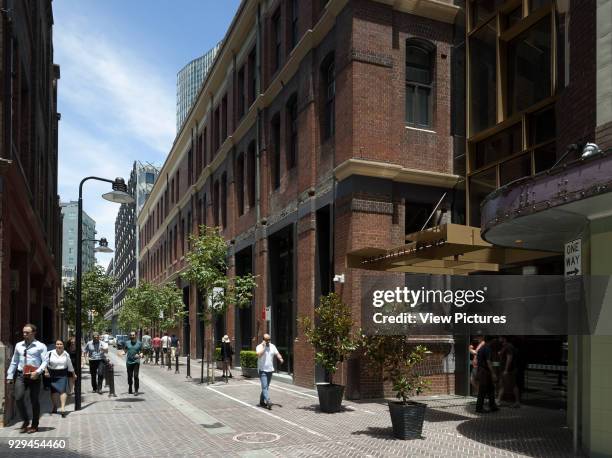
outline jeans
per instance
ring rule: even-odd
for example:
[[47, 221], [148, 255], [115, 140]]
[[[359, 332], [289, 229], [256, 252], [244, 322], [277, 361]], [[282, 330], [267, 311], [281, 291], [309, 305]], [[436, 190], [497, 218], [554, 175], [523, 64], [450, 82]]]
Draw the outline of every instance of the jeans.
[[91, 383], [93, 391], [101, 390], [103, 388], [104, 368], [104, 364], [102, 360], [93, 360], [89, 359], [89, 364], [91, 379]]
[[154, 348], [155, 356], [155, 364], [158, 365], [159, 363], [160, 352], [160, 348]]
[[135, 391], [138, 392], [139, 386], [139, 371], [140, 363], [134, 364], [127, 364], [127, 369], [128, 383], [130, 391], [132, 387], [132, 381], [133, 379]]
[[270, 401], [269, 392], [269, 386], [272, 378], [273, 372], [269, 372], [259, 371], [259, 375], [261, 384], [260, 404], [268, 403]]
[[32, 427], [38, 427], [40, 414], [39, 391], [40, 393], [41, 379], [42, 375], [40, 375], [38, 379], [33, 380], [28, 377], [25, 377], [21, 374], [17, 374], [15, 381], [15, 388], [14, 392], [17, 408], [24, 423], [29, 421], [28, 414], [24, 399], [26, 388], [30, 393], [30, 400], [32, 407], [33, 416], [32, 421]]
[[495, 387], [489, 370], [481, 368], [478, 368], [478, 380], [479, 384], [477, 400], [476, 407], [476, 411], [482, 411], [484, 403], [485, 397], [488, 398], [489, 409], [494, 410], [497, 408], [495, 401]]

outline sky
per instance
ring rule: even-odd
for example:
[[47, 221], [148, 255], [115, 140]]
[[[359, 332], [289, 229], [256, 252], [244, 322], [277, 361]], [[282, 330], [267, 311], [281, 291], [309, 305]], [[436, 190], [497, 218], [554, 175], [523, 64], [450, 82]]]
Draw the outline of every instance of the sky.
[[[122, 177], [128, 181], [133, 162], [139, 160], [162, 166], [176, 134], [176, 74], [188, 62], [204, 53], [223, 38], [239, 5], [239, 0], [53, 0], [54, 26], [54, 62], [60, 66], [61, 76], [58, 87], [58, 109], [61, 114], [59, 129], [59, 191], [61, 202], [77, 200], [80, 180], [89, 175], [111, 179]], [[105, 201], [100, 195], [110, 190], [110, 184], [91, 180], [83, 184], [83, 208], [96, 222], [97, 238], [105, 237], [114, 249], [114, 225], [119, 205]], [[106, 268], [113, 255], [97, 253], [97, 262]]]

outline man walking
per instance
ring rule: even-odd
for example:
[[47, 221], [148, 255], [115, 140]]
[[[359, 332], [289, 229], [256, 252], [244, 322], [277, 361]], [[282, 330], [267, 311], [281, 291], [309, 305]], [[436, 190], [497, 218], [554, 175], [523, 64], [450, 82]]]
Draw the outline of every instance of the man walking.
[[161, 365], [164, 366], [164, 357], [169, 358], [170, 358], [171, 339], [167, 332], [163, 332], [165, 333], [161, 339], [161, 346], [162, 352], [161, 361]]
[[[13, 356], [6, 377], [9, 384], [15, 383], [15, 398], [18, 410], [23, 421], [20, 430], [21, 433], [34, 433], [38, 431], [40, 412], [39, 394], [41, 382], [41, 376], [45, 370], [47, 363], [47, 349], [45, 345], [35, 339], [36, 326], [28, 323], [22, 329], [24, 340], [16, 344]], [[31, 427], [24, 399], [26, 390], [29, 390], [31, 404], [32, 406], [32, 422]]]
[[[136, 335], [135, 332], [130, 332], [130, 339], [125, 344], [125, 348], [127, 372], [128, 379], [129, 393], [130, 394], [138, 395], [139, 385], [139, 374], [140, 360], [142, 356], [142, 343], [136, 339]], [[132, 385], [134, 385], [134, 392], [132, 389]]]
[[152, 343], [153, 349], [155, 353], [155, 365], [159, 365], [159, 360], [161, 345], [161, 338], [157, 335], [153, 338]]
[[495, 384], [497, 379], [492, 362], [492, 345], [495, 339], [493, 336], [485, 336], [485, 345], [480, 348], [477, 353], [477, 368], [478, 390], [478, 394], [476, 406], [476, 413], [485, 413], [483, 408], [485, 396], [488, 398], [489, 412], [494, 412], [498, 410], [495, 400]]
[[151, 358], [151, 345], [152, 339], [150, 335], [148, 334], [148, 330], [145, 330], [145, 334], [142, 337], [142, 343], [144, 358], [144, 364], [148, 364], [150, 362]]
[[92, 340], [88, 342], [84, 350], [84, 355], [88, 357], [91, 379], [92, 391], [101, 394], [103, 385], [104, 373], [104, 362], [105, 356], [108, 352], [108, 344], [101, 341], [98, 332], [94, 332]]
[[258, 371], [261, 383], [260, 406], [265, 407], [271, 410], [272, 406], [269, 394], [269, 388], [274, 370], [274, 357], [277, 357], [281, 364], [283, 363], [283, 359], [275, 345], [270, 342], [271, 338], [269, 334], [265, 333], [263, 337], [263, 341], [256, 348], [256, 352], [258, 359]]

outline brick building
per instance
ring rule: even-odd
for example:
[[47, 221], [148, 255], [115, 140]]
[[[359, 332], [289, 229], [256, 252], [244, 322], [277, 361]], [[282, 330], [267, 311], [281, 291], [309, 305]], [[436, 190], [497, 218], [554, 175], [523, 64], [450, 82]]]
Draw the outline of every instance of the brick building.
[[[369, 246], [385, 247], [404, 243], [405, 234], [419, 230], [446, 190], [445, 204], [452, 208], [457, 193], [451, 192], [458, 180], [453, 164], [463, 153], [462, 128], [453, 127], [451, 85], [462, 86], [461, 72], [451, 73], [456, 41], [464, 41], [461, 9], [450, 2], [322, 1], [274, 1], [267, 4], [244, 0], [240, 6], [199, 95], [175, 141], [157, 181], [139, 217], [141, 280], [160, 282], [175, 281], [182, 289], [190, 315], [178, 332], [192, 354], [199, 356], [202, 340], [208, 334], [196, 317], [203, 306], [201, 296], [178, 276], [185, 267], [184, 254], [189, 250], [188, 233], [197, 231], [198, 224], [220, 226], [229, 246], [230, 274], [251, 272], [259, 277], [253, 308], [241, 311], [231, 310], [216, 325], [216, 337], [228, 332], [237, 348], [252, 349], [268, 328], [287, 361], [280, 369], [293, 375], [294, 383], [310, 386], [323, 375], [315, 369], [312, 351], [297, 328], [296, 317], [311, 314], [319, 296], [335, 289], [354, 309], [355, 324], [360, 325], [360, 270], [346, 268], [347, 253]], [[380, 379], [368, 380], [357, 358], [339, 372], [353, 397], [376, 395], [380, 389]], [[442, 360], [451, 350], [452, 338], [432, 341], [433, 354], [430, 363], [437, 393], [453, 391], [452, 374], [443, 373]], [[333, 284], [333, 276], [345, 273], [345, 284]], [[264, 307], [270, 306], [271, 322], [265, 322]]]
[[[52, 26], [53, 22], [51, 1], [24, 2], [8, 0], [3, 2], [0, 23], [0, 85], [2, 93], [0, 101], [0, 344], [3, 363], [16, 342], [21, 339], [21, 325], [29, 321], [39, 326], [38, 338], [43, 341], [51, 340], [59, 329], [59, 316], [57, 312], [60, 288], [62, 227], [57, 186], [58, 160], [58, 138], [57, 85], [60, 74], [58, 66], [53, 64]], [[4, 410], [4, 420], [10, 413]]]

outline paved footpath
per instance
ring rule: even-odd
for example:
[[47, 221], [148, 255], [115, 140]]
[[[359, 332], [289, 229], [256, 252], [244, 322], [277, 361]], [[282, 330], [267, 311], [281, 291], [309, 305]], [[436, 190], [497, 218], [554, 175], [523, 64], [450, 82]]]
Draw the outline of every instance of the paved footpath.
[[[564, 412], [531, 407], [516, 409], [505, 408], [495, 414], [476, 416], [473, 400], [454, 396], [435, 396], [424, 398], [428, 408], [422, 439], [409, 441], [396, 440], [392, 436], [388, 407], [384, 401], [360, 402], [344, 401], [344, 411], [334, 414], [319, 412], [316, 392], [272, 379], [271, 395], [274, 403], [272, 412], [259, 407], [259, 380], [243, 379], [236, 370], [228, 385], [222, 381], [209, 385], [199, 383], [200, 366], [192, 362], [192, 380], [186, 379], [184, 364], [179, 375], [162, 367], [142, 365], [140, 370], [141, 396], [128, 395], [124, 358], [114, 355], [117, 398], [109, 398], [107, 389], [100, 395], [90, 392], [89, 375], [83, 370], [83, 409], [62, 419], [59, 415], [42, 414], [39, 434], [19, 435], [19, 421], [0, 432], [3, 442], [0, 456], [119, 457], [209, 456], [214, 457], [305, 457], [318, 456], [341, 457], [521, 457], [571, 457], [571, 433], [563, 426]], [[6, 444], [8, 439], [68, 438], [68, 450], [9, 450]]]

